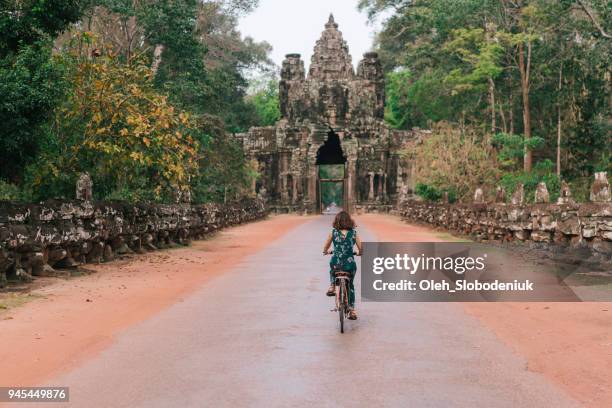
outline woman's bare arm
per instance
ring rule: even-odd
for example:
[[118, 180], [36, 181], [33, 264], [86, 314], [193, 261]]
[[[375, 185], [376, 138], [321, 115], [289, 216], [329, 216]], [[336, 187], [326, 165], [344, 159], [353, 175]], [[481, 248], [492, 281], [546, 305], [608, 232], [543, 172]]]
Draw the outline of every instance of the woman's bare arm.
[[328, 254], [329, 253], [329, 249], [332, 243], [332, 234], [330, 233], [324, 245], [323, 252], [324, 254]]
[[357, 255], [361, 255], [362, 253], [362, 242], [359, 234], [356, 234], [355, 237], [355, 242], [358, 250], [357, 251]]

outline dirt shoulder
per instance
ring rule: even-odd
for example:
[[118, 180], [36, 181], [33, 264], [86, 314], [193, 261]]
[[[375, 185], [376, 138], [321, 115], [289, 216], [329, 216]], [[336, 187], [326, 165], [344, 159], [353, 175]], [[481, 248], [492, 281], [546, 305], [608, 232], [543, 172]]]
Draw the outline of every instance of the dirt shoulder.
[[194, 242], [191, 247], [156, 252], [102, 265], [87, 265], [87, 269], [92, 269], [97, 273], [67, 280], [59, 280], [34, 290], [27, 294], [5, 296], [1, 302], [4, 306], [0, 311], [0, 359], [2, 366], [0, 373], [0, 386], [30, 386], [39, 384], [54, 375], [73, 367], [85, 358], [101, 350], [109, 344], [116, 333], [147, 318], [171, 304], [179, 301], [200, 285], [230, 269], [245, 257], [253, 254], [310, 218], [297, 216], [276, 216], [269, 219], [224, 230], [207, 240]]
[[[591, 407], [612, 407], [612, 315], [612, 303], [471, 303], [462, 305], [467, 313], [478, 318], [480, 322], [495, 333], [498, 338], [527, 360], [527, 369], [541, 374], [562, 388], [570, 395], [585, 405]], [[451, 236], [425, 227], [405, 224], [397, 217], [382, 215], [365, 215], [358, 218], [358, 222], [377, 235], [379, 240], [393, 242], [408, 242], [457, 240]]]

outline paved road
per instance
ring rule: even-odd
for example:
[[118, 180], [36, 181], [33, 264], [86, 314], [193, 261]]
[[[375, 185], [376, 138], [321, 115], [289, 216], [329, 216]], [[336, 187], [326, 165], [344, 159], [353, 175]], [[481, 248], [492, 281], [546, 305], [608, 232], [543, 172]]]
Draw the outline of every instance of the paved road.
[[[320, 217], [304, 224], [243, 262], [233, 270], [211, 281], [185, 299], [152, 318], [123, 332], [108, 349], [71, 372], [49, 383], [71, 386], [71, 406], [96, 407], [157, 407], [258, 406], [265, 407], [314, 406], [467, 407], [556, 407], [575, 406], [571, 400], [539, 375], [526, 370], [526, 362], [504, 346], [488, 331], [454, 304], [403, 304], [357, 303], [361, 319], [350, 323], [344, 336], [337, 331], [337, 315], [330, 312], [332, 301], [323, 295], [327, 285], [326, 258], [319, 253], [330, 222], [328, 217]], [[361, 235], [367, 240], [369, 233], [362, 230]]]

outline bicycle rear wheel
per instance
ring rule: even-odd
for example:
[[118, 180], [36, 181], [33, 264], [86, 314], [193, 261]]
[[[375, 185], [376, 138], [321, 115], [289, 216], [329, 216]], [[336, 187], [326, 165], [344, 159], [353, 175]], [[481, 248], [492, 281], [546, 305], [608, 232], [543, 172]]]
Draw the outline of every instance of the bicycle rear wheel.
[[341, 283], [339, 289], [339, 307], [338, 307], [340, 326], [340, 332], [344, 334], [344, 329], [345, 307], [346, 307], [344, 298], [345, 294], [344, 283]]

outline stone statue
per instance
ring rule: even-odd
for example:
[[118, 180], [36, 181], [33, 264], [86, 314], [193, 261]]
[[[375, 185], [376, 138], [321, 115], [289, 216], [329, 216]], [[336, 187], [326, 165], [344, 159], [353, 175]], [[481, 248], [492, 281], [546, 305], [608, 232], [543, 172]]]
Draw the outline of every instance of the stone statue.
[[186, 188], [178, 188], [178, 187], [173, 190], [173, 197], [174, 201], [176, 204], [185, 203], [190, 203], [191, 201], [191, 193], [190, 189]]
[[185, 203], [191, 203], [192, 199], [191, 190], [188, 188], [186, 188], [183, 192], [183, 193], [182, 201]]
[[506, 196], [506, 192], [504, 188], [502, 186], [498, 186], [496, 192], [495, 202], [498, 203], [505, 203]]
[[570, 188], [567, 182], [563, 181], [562, 180], [561, 185], [560, 194], [558, 199], [557, 204], [572, 204], [576, 202], [573, 200]]
[[258, 199], [263, 202], [266, 203], [267, 203], [268, 197], [267, 191], [265, 187], [261, 187], [258, 193], [257, 194]]
[[86, 172], [82, 172], [79, 177], [76, 184], [76, 199], [79, 200], [88, 201], [92, 200], [92, 188], [93, 184], [90, 175]]
[[449, 195], [448, 191], [444, 191], [442, 194], [442, 202], [445, 204], [449, 204], [450, 202]]
[[511, 198], [511, 204], [514, 205], [523, 205], [524, 203], [524, 185], [520, 182], [516, 187], [516, 188]]
[[482, 187], [477, 187], [474, 194], [474, 198], [473, 202], [476, 204], [483, 204], [485, 203], [484, 194]]
[[611, 202], [611, 197], [610, 186], [607, 177], [607, 172], [596, 172], [595, 175], [595, 180], [592, 186], [590, 194], [590, 201], [595, 202]]
[[548, 190], [546, 185], [544, 182], [540, 182], [537, 186], [536, 188], [535, 195], [535, 203], [548, 203], [550, 202], [550, 198]]
[[173, 202], [176, 204], [180, 203], [182, 195], [182, 193], [180, 189], [178, 188], [174, 188], [172, 192], [173, 196]]
[[409, 191], [409, 189], [407, 185], [406, 184], [402, 184], [399, 191], [399, 203], [402, 204], [408, 201]]

